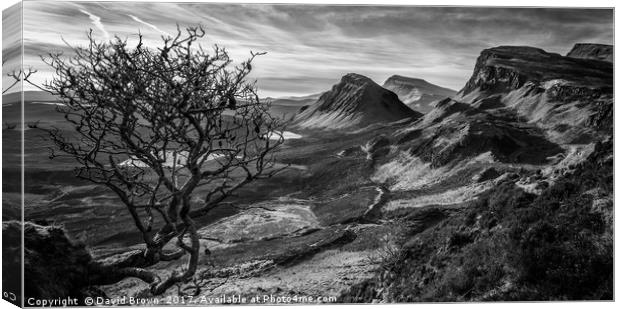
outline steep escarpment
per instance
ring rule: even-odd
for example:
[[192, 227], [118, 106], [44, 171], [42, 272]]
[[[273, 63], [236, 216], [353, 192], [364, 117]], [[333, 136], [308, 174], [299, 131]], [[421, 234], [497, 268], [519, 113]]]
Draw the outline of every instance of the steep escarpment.
[[[518, 46], [502, 46], [482, 51], [478, 58], [471, 77], [464, 87], [454, 99], [487, 110], [511, 110], [519, 116], [540, 126], [554, 131], [549, 133], [558, 142], [565, 143], [592, 138], [599, 133], [597, 127], [592, 127], [590, 119], [605, 117], [596, 115], [609, 108], [613, 100], [613, 63], [596, 60], [574, 58], [546, 52], [538, 48]], [[568, 125], [571, 130], [564, 130]]]
[[294, 119], [294, 125], [303, 128], [324, 128], [333, 129], [366, 126], [372, 124], [384, 122], [391, 122], [408, 118], [414, 119], [419, 118], [421, 114], [412, 110], [400, 101], [395, 93], [383, 88], [365, 76], [351, 73], [343, 76], [340, 82], [333, 86], [331, 90], [321, 95], [317, 102], [300, 112]]
[[613, 46], [604, 44], [584, 43], [579, 43], [574, 45], [574, 46], [571, 50], [567, 55], [568, 57], [586, 59], [592, 59], [613, 62]]
[[483, 50], [477, 60], [472, 76], [460, 92], [464, 96], [476, 90], [491, 92], [503, 92], [517, 89], [522, 87], [528, 82], [541, 84], [548, 81], [561, 80], [571, 85], [600, 88], [612, 86], [613, 68], [607, 63], [562, 56], [558, 54], [550, 53], [538, 48], [522, 46], [502, 46]]
[[396, 93], [401, 101], [413, 109], [422, 113], [426, 113], [433, 108], [432, 103], [436, 101], [451, 97], [456, 94], [455, 90], [442, 87], [432, 84], [422, 79], [408, 77], [397, 75], [393, 75], [384, 82], [383, 87]]

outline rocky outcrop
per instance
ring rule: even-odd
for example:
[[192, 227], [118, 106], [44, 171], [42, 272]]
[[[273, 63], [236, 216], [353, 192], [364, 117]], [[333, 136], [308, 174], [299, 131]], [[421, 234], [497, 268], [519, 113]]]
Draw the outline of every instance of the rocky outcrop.
[[546, 90], [546, 95], [550, 100], [564, 103], [579, 100], [591, 101], [598, 98], [602, 95], [606, 93], [610, 93], [611, 89], [606, 87], [602, 88], [595, 88], [574, 86], [560, 83], [555, 83]]
[[613, 62], [613, 45], [598, 44], [590, 43], [577, 43], [571, 50], [567, 55], [568, 57], [586, 59], [591, 59], [604, 61]]
[[613, 98], [608, 97], [597, 100], [592, 104], [592, 110], [594, 111], [588, 119], [587, 124], [588, 126], [603, 132], [609, 133], [610, 137], [613, 133]]
[[508, 92], [522, 87], [528, 82], [542, 83], [553, 80], [561, 80], [570, 85], [592, 87], [608, 87], [612, 86], [613, 68], [607, 63], [562, 56], [558, 54], [548, 53], [541, 49], [523, 46], [501, 46], [483, 50], [478, 58], [471, 77], [459, 94], [466, 95], [474, 91], [484, 91], [489, 93]]
[[466, 109], [465, 104], [454, 101], [446, 101], [441, 104], [441, 109], [437, 109], [437, 115], [426, 115], [436, 117], [424, 120], [434, 120], [423, 132], [420, 137], [400, 145], [401, 148], [406, 147], [411, 149], [411, 154], [416, 156], [436, 167], [445, 165], [455, 160], [462, 160], [480, 155], [488, 152], [497, 161], [509, 163], [518, 163], [539, 164], [547, 162], [547, 157], [563, 152], [561, 148], [554, 143], [547, 140], [540, 129], [527, 124], [517, 123], [509, 118], [496, 116], [470, 107]]
[[538, 48], [519, 46], [500, 46], [482, 51], [476, 62], [473, 74], [465, 86], [453, 99], [479, 109], [502, 115], [512, 114], [520, 121], [527, 120], [546, 130], [557, 128], [567, 128], [562, 130], [556, 130], [548, 135], [556, 143], [588, 142], [595, 134], [592, 129], [600, 131], [600, 126], [591, 123], [608, 123], [603, 119], [608, 119], [604, 105], [595, 102], [610, 101], [613, 96], [613, 63], [598, 60], [574, 58], [546, 52]]
[[383, 88], [367, 77], [352, 73], [343, 76], [340, 82], [333, 86], [331, 90], [321, 95], [317, 102], [299, 113], [294, 119], [294, 124], [299, 127], [304, 128], [338, 129], [342, 128], [361, 127], [382, 122], [391, 122], [408, 118], [419, 118], [421, 114], [412, 110], [400, 101], [395, 93]]
[[433, 107], [431, 103], [450, 97], [456, 94], [455, 90], [442, 87], [432, 84], [422, 79], [406, 77], [398, 75], [393, 75], [384, 82], [383, 87], [394, 92], [398, 95], [399, 99], [413, 109], [422, 113], [426, 113], [432, 109]]
[[[23, 225], [24, 241], [24, 290], [26, 298], [33, 297], [39, 299], [53, 299], [71, 297], [82, 299], [85, 295], [89, 286], [89, 276], [90, 270], [89, 266], [93, 258], [83, 245], [69, 239], [62, 228], [53, 226], [45, 226], [26, 221]], [[15, 237], [19, 238], [21, 234], [22, 224], [17, 221], [3, 222], [3, 237], [11, 238]], [[21, 254], [20, 250], [12, 253], [6, 252], [18, 258]], [[8, 250], [20, 249], [20, 246]], [[18, 276], [13, 279], [18, 280]]]
[[[78, 305], [84, 305], [82, 302], [86, 296], [106, 296], [96, 286], [114, 284], [127, 277], [139, 278], [149, 282], [154, 282], [157, 277], [144, 269], [159, 261], [146, 260], [144, 250], [138, 249], [110, 256], [101, 260], [95, 260], [84, 244], [71, 239], [62, 227], [49, 225], [45, 222], [34, 223], [26, 221], [23, 226], [24, 264], [23, 272], [24, 284], [24, 294], [26, 298], [47, 299], [78, 298]], [[3, 222], [3, 239], [15, 239], [21, 236], [22, 223], [18, 221]], [[21, 246], [8, 246], [4, 253], [19, 257], [21, 252]]]

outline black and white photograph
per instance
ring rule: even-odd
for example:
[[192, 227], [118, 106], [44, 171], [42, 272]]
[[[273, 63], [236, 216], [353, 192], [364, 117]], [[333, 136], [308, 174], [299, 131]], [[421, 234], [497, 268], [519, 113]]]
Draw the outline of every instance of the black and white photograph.
[[29, 0], [7, 5], [2, 14], [2, 299], [19, 307], [128, 306], [304, 305], [497, 302], [614, 301], [614, 7], [543, 7], [392, 4], [308, 3], [117, 1], [57, 1]]

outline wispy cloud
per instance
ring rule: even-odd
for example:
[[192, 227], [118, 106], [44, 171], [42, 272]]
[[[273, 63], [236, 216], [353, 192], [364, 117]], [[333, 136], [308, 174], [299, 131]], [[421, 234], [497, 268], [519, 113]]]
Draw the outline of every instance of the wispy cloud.
[[102, 32], [106, 40], [110, 40], [110, 35], [106, 30], [102, 22], [100, 17], [89, 12], [83, 9], [80, 9], [81, 12], [89, 16], [90, 19], [95, 27]]
[[170, 34], [160, 29], [156, 26], [150, 23], [146, 22], [134, 15], [130, 14], [128, 14], [129, 17], [133, 19], [133, 20], [150, 28], [160, 33], [165, 36], [169, 36]]
[[[52, 71], [40, 63], [39, 54], [62, 44], [61, 37], [73, 44], [86, 44], [85, 30], [96, 27], [105, 37], [116, 35], [132, 40], [141, 27], [146, 46], [158, 47], [163, 33], [175, 33], [177, 23], [182, 28], [202, 24], [208, 33], [201, 43], [205, 48], [214, 43], [226, 47], [234, 61], [246, 60], [250, 51], [264, 51], [268, 54], [257, 58], [250, 78], [258, 79], [260, 94], [271, 97], [317, 93], [328, 89], [343, 75], [350, 72], [363, 74], [380, 83], [393, 74], [422, 78], [444, 87], [460, 89], [471, 75], [477, 57], [483, 49], [501, 45], [526, 45], [538, 47], [551, 52], [566, 54], [575, 43], [582, 42], [613, 44], [613, 10], [604, 9], [443, 7], [386, 6], [275, 5], [206, 3], [120, 2], [96, 2], [25, 1], [24, 6], [24, 37], [27, 45], [25, 63], [39, 70], [38, 77], [51, 77]], [[86, 14], [89, 18], [72, 18], [77, 14]]]

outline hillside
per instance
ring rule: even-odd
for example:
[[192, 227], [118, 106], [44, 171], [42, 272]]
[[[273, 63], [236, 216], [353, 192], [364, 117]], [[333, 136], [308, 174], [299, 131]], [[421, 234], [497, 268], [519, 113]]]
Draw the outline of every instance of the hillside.
[[390, 146], [395, 148], [378, 163], [373, 179], [390, 189], [390, 198], [382, 209], [383, 217], [401, 222], [400, 232], [392, 240], [398, 248], [384, 252], [382, 267], [373, 278], [358, 284], [343, 295], [341, 302], [515, 301], [613, 299], [613, 120], [612, 67], [610, 63], [591, 59], [579, 59], [552, 54], [536, 48], [503, 46], [482, 51], [470, 79], [456, 97], [440, 101], [421, 120], [393, 133]]
[[[207, 214], [193, 211], [192, 218], [197, 222], [200, 246], [209, 250], [200, 258], [196, 280], [167, 291], [165, 296], [176, 296], [181, 290], [201, 296], [227, 294], [253, 295], [257, 293], [307, 296], [326, 295], [343, 302], [472, 301], [598, 299], [610, 299], [613, 286], [613, 96], [611, 63], [551, 54], [534, 47], [503, 47], [482, 50], [467, 85], [454, 97], [438, 99], [424, 115], [407, 107], [394, 92], [359, 74], [347, 74], [328, 91], [318, 96], [271, 99], [282, 113], [299, 110], [284, 133], [285, 141], [274, 155], [277, 167], [287, 167], [279, 174], [252, 183]], [[58, 250], [71, 245], [76, 256], [84, 256], [72, 266], [79, 275], [89, 263], [124, 261], [142, 248], [140, 235], [135, 230], [118, 197], [105, 188], [73, 178], [73, 161], [47, 159], [47, 145], [36, 130], [24, 130], [26, 152], [25, 191], [30, 197], [24, 216], [37, 224], [31, 232], [54, 230], [49, 222], [63, 226]], [[47, 269], [49, 276], [32, 282], [61, 282], [69, 295], [141, 296], [150, 296], [148, 283], [129, 278], [114, 280], [82, 291], [83, 284], [94, 280], [55, 280], [67, 269], [60, 253], [36, 253], [53, 260], [53, 268], [43, 259], [32, 259], [31, 270]], [[5, 149], [3, 178], [19, 177], [19, 130], [5, 130]], [[32, 103], [25, 119], [70, 130], [52, 105]], [[22, 188], [11, 182], [3, 184], [3, 205], [19, 210]], [[164, 275], [185, 265], [181, 259], [148, 267]], [[198, 207], [209, 188], [201, 186], [192, 202]], [[19, 115], [19, 105], [4, 107], [5, 115]], [[43, 241], [44, 232], [28, 241]]]
[[422, 113], [426, 113], [433, 108], [432, 103], [455, 95], [457, 91], [439, 86], [430, 83], [422, 79], [416, 78], [406, 77], [398, 75], [393, 75], [384, 82], [383, 87], [396, 93], [401, 101], [413, 109]]
[[294, 119], [294, 124], [301, 128], [325, 128], [334, 129], [366, 126], [377, 123], [391, 122], [408, 118], [414, 119], [419, 118], [421, 114], [412, 110], [400, 101], [395, 93], [383, 88], [367, 77], [352, 73], [342, 77], [341, 81], [330, 90], [321, 95], [317, 102], [309, 106], [298, 114]]
[[315, 103], [322, 94], [321, 93], [304, 96], [294, 96], [273, 98], [269, 97], [262, 99], [262, 101], [270, 102], [270, 109], [269, 111], [271, 115], [282, 118], [286, 120], [290, 120], [305, 106]]
[[[58, 100], [55, 96], [43, 91], [24, 91], [23, 93], [24, 97], [24, 101], [45, 102], [52, 102]], [[14, 104], [20, 102], [22, 98], [22, 92], [11, 92], [13, 93], [4, 94], [2, 97], [2, 101], [3, 105], [10, 104]]]
[[388, 302], [487, 301], [596, 300], [613, 300], [613, 191], [612, 187], [613, 169], [613, 142], [606, 141], [597, 144], [593, 153], [570, 173], [563, 176], [555, 184], [537, 195], [526, 192], [517, 185], [517, 179], [506, 179], [493, 189], [486, 192], [478, 199], [455, 209], [439, 206], [414, 209], [403, 218], [403, 231], [399, 236], [400, 248], [387, 253], [381, 272], [374, 278], [357, 285], [344, 295], [342, 302], [364, 302], [378, 301]]
[[549, 53], [537, 48], [518, 46], [501, 46], [482, 51], [476, 62], [472, 76], [454, 99], [485, 110], [514, 111], [517, 116], [537, 124], [547, 130], [550, 138], [559, 143], [568, 143], [591, 139], [598, 133], [591, 129], [592, 119], [608, 113], [613, 104], [613, 63], [588, 59], [580, 59]]
[[312, 104], [318, 100], [323, 93], [318, 93], [309, 95], [301, 96], [293, 96], [283, 97], [272, 98], [270, 97], [264, 99], [269, 101], [274, 105], [280, 105], [295, 106], [300, 107], [304, 105]]

